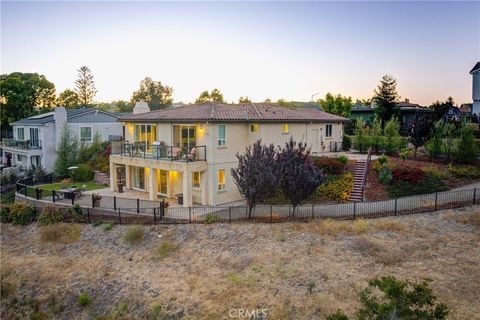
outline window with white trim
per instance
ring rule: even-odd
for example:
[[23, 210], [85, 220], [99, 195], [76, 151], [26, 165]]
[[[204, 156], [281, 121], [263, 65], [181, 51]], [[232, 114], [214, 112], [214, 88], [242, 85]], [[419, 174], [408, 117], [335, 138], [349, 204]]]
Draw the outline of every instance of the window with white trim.
[[226, 190], [225, 189], [225, 169], [219, 169], [217, 175], [217, 181], [218, 191]]
[[17, 140], [19, 140], [23, 141], [24, 139], [24, 128], [17, 128]]
[[192, 187], [196, 189], [199, 189], [200, 187], [200, 181], [201, 177], [200, 176], [200, 172], [193, 172], [192, 177]]
[[257, 133], [259, 130], [259, 124], [255, 123], [254, 124], [250, 124], [250, 132], [253, 133]]
[[85, 142], [91, 142], [92, 140], [92, 127], [90, 126], [86, 127], [80, 127], [80, 141]]
[[223, 125], [218, 125], [218, 146], [225, 146], [226, 144], [226, 126], [222, 124]]
[[332, 137], [332, 126], [331, 124], [327, 124], [326, 127], [326, 133], [325, 135], [328, 139], [328, 137]]

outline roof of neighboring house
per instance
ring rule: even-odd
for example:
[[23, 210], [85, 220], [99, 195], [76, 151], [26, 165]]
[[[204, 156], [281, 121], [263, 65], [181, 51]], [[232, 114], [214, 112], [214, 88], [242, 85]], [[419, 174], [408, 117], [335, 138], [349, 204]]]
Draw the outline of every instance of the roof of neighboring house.
[[471, 114], [472, 112], [472, 104], [462, 104], [459, 109], [459, 112], [462, 113], [466, 113]]
[[[54, 111], [41, 114], [37, 115], [27, 118], [21, 119], [17, 121], [12, 123], [11, 125], [42, 125], [54, 121]], [[120, 114], [112, 113], [97, 109], [91, 108], [81, 108], [79, 109], [66, 109], [67, 115], [67, 119], [92, 112], [100, 112], [112, 115], [118, 117], [131, 114], [132, 113], [124, 113]]]
[[156, 110], [153, 111], [120, 118], [120, 121], [200, 121], [266, 121], [270, 122], [281, 121], [302, 122], [306, 121], [321, 122], [343, 122], [348, 121], [348, 119], [335, 115], [323, 112], [317, 109], [307, 108], [297, 108], [281, 106], [277, 104], [269, 103], [259, 103], [231, 104], [210, 102], [201, 104], [193, 104], [179, 107]]
[[476, 71], [480, 69], [480, 62], [477, 62], [470, 72], [470, 74], [471, 74]]

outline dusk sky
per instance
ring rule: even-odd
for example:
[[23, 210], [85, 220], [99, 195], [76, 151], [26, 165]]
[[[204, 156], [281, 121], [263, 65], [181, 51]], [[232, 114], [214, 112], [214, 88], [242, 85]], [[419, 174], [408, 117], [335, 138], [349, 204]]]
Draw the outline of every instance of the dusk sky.
[[237, 101], [240, 96], [247, 96], [254, 101], [285, 99], [307, 101], [316, 93], [315, 100], [329, 92], [360, 98], [369, 98], [383, 74], [392, 74], [397, 80], [400, 97], [423, 105], [452, 96], [457, 103], [471, 102], [472, 81], [468, 72], [480, 58], [480, 2], [288, 2], [235, 3], [215, 2], [174, 3], [162, 2], [1, 2], [1, 73], [18, 71], [42, 73], [56, 85], [57, 93], [67, 88], [73, 88], [77, 69], [83, 65], [89, 66], [94, 75], [98, 92], [96, 101], [128, 100], [146, 75], [173, 87], [174, 102], [193, 102], [202, 90], [220, 89], [227, 101]]

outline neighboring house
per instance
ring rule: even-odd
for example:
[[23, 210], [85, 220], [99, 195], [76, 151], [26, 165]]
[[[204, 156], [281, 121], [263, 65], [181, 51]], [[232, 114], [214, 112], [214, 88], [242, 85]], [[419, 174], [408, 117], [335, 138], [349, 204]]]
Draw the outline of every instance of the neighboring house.
[[[433, 111], [431, 109], [423, 107], [417, 104], [410, 103], [409, 101], [399, 102], [398, 101], [397, 106], [399, 112], [400, 132], [403, 136], [408, 134], [408, 128], [412, 122], [415, 118], [416, 114], [421, 113], [430, 113]], [[372, 124], [375, 114], [374, 107], [370, 106], [366, 106], [358, 103], [352, 107], [350, 119], [355, 120], [358, 118], [362, 118], [367, 124]]]
[[480, 117], [480, 62], [477, 62], [470, 72], [472, 76], [472, 94], [473, 104], [471, 110], [471, 115], [476, 115], [476, 117]]
[[119, 119], [125, 124], [126, 132], [125, 137], [127, 141], [122, 147], [121, 154], [110, 155], [110, 175], [112, 191], [118, 191], [119, 181], [127, 189], [133, 189], [148, 193], [150, 201], [160, 197], [175, 198], [183, 198], [183, 206], [191, 206], [195, 203], [205, 205], [218, 205], [236, 201], [242, 199], [231, 176], [231, 169], [237, 167], [236, 153], [244, 153], [246, 147], [261, 139], [263, 143], [283, 146], [291, 136], [297, 142], [305, 141], [313, 153], [327, 152], [336, 145], [341, 145], [343, 134], [343, 125], [348, 119], [313, 109], [293, 108], [264, 103], [254, 104], [239, 104], [205, 103], [141, 113], [139, 103], [135, 106], [134, 115]]
[[15, 166], [21, 169], [43, 167], [49, 172], [53, 171], [54, 164], [57, 157], [56, 153], [65, 122], [78, 139], [78, 140], [87, 143], [91, 142], [96, 133], [99, 133], [103, 141], [114, 140], [118, 140], [122, 138], [124, 134], [124, 129], [122, 124], [117, 121], [120, 115], [96, 109], [87, 108], [81, 109], [66, 109], [62, 107], [58, 107], [54, 111], [19, 120], [11, 124], [13, 128], [13, 139], [3, 139], [1, 145], [2, 153], [2, 166], [7, 167]]

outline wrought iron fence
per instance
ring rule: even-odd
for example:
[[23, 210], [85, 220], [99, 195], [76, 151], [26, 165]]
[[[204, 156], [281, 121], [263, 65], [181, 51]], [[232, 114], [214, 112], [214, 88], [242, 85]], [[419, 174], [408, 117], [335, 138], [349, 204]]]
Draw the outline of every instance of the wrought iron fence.
[[23, 180], [16, 182], [16, 193], [25, 197], [68, 206], [77, 204], [96, 216], [113, 219], [118, 223], [125, 223], [130, 222], [150, 224], [155, 223], [204, 223], [242, 221], [271, 222], [300, 221], [315, 219], [336, 219], [341, 220], [393, 216], [434, 211], [471, 205], [480, 204], [480, 188], [462, 190], [439, 192], [432, 194], [420, 195], [380, 201], [342, 203], [343, 204], [305, 204], [294, 207], [290, 205], [258, 205], [250, 211], [248, 206], [202, 206], [184, 207], [170, 206], [164, 201], [154, 201], [104, 196], [99, 201], [90, 194], [77, 195], [66, 191], [45, 190], [34, 186], [36, 180]]

